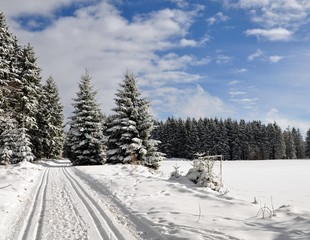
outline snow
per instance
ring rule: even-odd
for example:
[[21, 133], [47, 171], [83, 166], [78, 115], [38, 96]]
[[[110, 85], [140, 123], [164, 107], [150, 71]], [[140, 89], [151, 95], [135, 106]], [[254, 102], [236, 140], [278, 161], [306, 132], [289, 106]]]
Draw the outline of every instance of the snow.
[[[169, 180], [171, 173], [175, 170], [174, 166], [179, 166], [179, 170], [183, 176], [192, 168], [191, 162], [175, 159], [168, 161], [162, 161], [160, 169], [154, 173], [142, 166], [122, 165], [106, 165], [99, 168], [95, 167], [79, 167], [79, 170], [89, 174], [98, 181], [108, 186], [114, 195], [122, 201], [128, 208], [151, 221], [156, 228], [163, 234], [171, 236], [175, 239], [243, 239], [256, 240], [258, 235], [262, 239], [310, 239], [309, 225], [310, 221], [310, 207], [309, 202], [310, 187], [308, 183], [310, 175], [310, 161], [304, 160], [250, 161], [229, 161], [223, 162], [223, 180], [224, 186], [229, 192], [223, 195], [195, 185], [184, 177], [174, 180]], [[264, 205], [271, 210], [273, 205], [277, 215], [269, 219], [266, 212], [264, 220], [261, 214], [257, 215]], [[259, 204], [252, 204], [255, 196]]]
[[[248, 240], [261, 239], [267, 240], [304, 239], [310, 239], [310, 183], [310, 160], [223, 161], [223, 182], [226, 192], [218, 193], [202, 187], [198, 187], [184, 176], [192, 166], [190, 161], [179, 159], [161, 161], [159, 170], [155, 171], [139, 165], [112, 165], [71, 167], [66, 170], [69, 175], [76, 171], [75, 178], [87, 175], [94, 186], [106, 186], [112, 196], [132, 212], [149, 223], [164, 236], [170, 239], [191, 239], [195, 240], [210, 239], [222, 240], [235, 239], [244, 239]], [[31, 197], [32, 190], [38, 187], [43, 171], [48, 167], [54, 170], [60, 165], [58, 161], [49, 161], [40, 165], [23, 162], [15, 166], [0, 166], [0, 216], [0, 239], [10, 239], [5, 237], [10, 231], [10, 226], [16, 222], [15, 218], [19, 215], [27, 198]], [[56, 175], [50, 181], [58, 186], [60, 182], [56, 176], [62, 178], [61, 182], [65, 185], [64, 177], [60, 171], [52, 173]], [[168, 179], [174, 170], [176, 165], [182, 176], [174, 179]], [[49, 219], [55, 226], [59, 220], [50, 215]], [[87, 231], [81, 230], [81, 239], [87, 239]], [[269, 209], [275, 212], [275, 216], [269, 217]], [[68, 161], [62, 161], [61, 166], [68, 165]], [[69, 207], [64, 207], [63, 214], [65, 214]], [[264, 219], [261, 210], [266, 210]], [[71, 207], [81, 209], [80, 205]], [[254, 204], [254, 197], [258, 203]], [[56, 189], [52, 188], [47, 193]], [[86, 219], [78, 219], [82, 222]], [[61, 201], [61, 197], [57, 201]]]
[[37, 165], [24, 161], [23, 161], [15, 165], [0, 166], [0, 199], [1, 197], [0, 206], [0, 231], [2, 236], [5, 236], [6, 231], [10, 229], [10, 227], [20, 211], [22, 211], [23, 206], [20, 204], [25, 202], [31, 193], [31, 189], [35, 186], [42, 170], [42, 166]]

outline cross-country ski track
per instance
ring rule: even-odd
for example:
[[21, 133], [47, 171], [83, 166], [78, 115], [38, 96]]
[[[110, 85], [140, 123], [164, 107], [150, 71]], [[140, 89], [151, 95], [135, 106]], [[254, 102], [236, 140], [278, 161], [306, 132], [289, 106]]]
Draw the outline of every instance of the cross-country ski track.
[[42, 163], [44, 169], [40, 180], [34, 189], [30, 199], [16, 221], [17, 228], [11, 231], [11, 234], [5, 239], [32, 240], [76, 239], [105, 240], [158, 239], [167, 239], [153, 228], [146, 220], [133, 214], [116, 198], [113, 195], [106, 186], [93, 182], [91, 177], [68, 165], [67, 161], [53, 161], [52, 164]]

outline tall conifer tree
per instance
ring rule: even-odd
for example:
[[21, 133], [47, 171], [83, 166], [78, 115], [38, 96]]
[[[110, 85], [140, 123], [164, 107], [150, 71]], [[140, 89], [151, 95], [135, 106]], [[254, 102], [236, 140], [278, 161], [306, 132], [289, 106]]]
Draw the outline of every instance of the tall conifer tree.
[[291, 159], [295, 159], [297, 158], [296, 153], [296, 148], [292, 133], [289, 127], [284, 131], [284, 138], [286, 146], [286, 158]]
[[[32, 153], [26, 153], [32, 145], [29, 140], [33, 141], [33, 136], [30, 136], [32, 130], [37, 127], [35, 119], [40, 91], [40, 69], [36, 63], [36, 59], [33, 49], [30, 45], [25, 46], [24, 48], [19, 45], [17, 38], [10, 33], [6, 24], [5, 18], [3, 13], [0, 13], [0, 96], [0, 113], [2, 118], [6, 118], [7, 125], [2, 125], [0, 131], [2, 141], [5, 139], [9, 141], [13, 135], [18, 136], [14, 141], [19, 144], [19, 146], [11, 149], [17, 157], [12, 162], [18, 162], [18, 159], [33, 161]], [[10, 129], [9, 123], [11, 119], [15, 120], [14, 129], [3, 132], [3, 129]], [[27, 155], [28, 157], [23, 157]]]
[[0, 126], [5, 126], [5, 128], [1, 129], [0, 136], [0, 164], [11, 164], [13, 161], [15, 150], [15, 146], [17, 138], [17, 126], [16, 121], [8, 116], [4, 117], [0, 115]]
[[42, 158], [59, 158], [62, 152], [64, 141], [64, 124], [63, 107], [60, 101], [59, 93], [55, 82], [51, 76], [50, 76], [43, 87], [43, 89], [39, 107], [36, 118], [37, 120], [38, 128], [35, 135], [36, 136], [35, 141], [35, 153], [37, 157]]
[[293, 127], [292, 130], [292, 137], [294, 142], [296, 154], [297, 159], [303, 159], [305, 156], [305, 144], [302, 136], [299, 129], [297, 129]]
[[141, 99], [141, 94], [137, 87], [136, 81], [134, 75], [130, 73], [126, 73], [125, 78], [122, 84], [120, 84], [120, 88], [116, 94], [115, 103], [116, 101], [115, 115], [110, 123], [109, 123], [107, 132], [109, 133], [107, 159], [111, 163], [136, 163], [148, 166], [154, 168], [158, 168], [158, 162], [162, 159], [162, 155], [157, 150], [157, 141], [150, 139], [151, 132], [153, 129], [153, 120], [148, 110], [150, 102], [142, 97]]
[[96, 100], [96, 92], [91, 84], [91, 78], [87, 71], [82, 77], [79, 85], [79, 90], [73, 104], [74, 108], [73, 115], [70, 122], [70, 128], [66, 142], [67, 154], [69, 158], [74, 165], [86, 165], [103, 164], [105, 161], [105, 137], [103, 134], [102, 115]]
[[15, 49], [14, 48], [14, 36], [9, 31], [4, 14], [0, 11], [0, 111], [2, 111], [8, 107], [9, 102], [8, 98], [10, 95], [11, 90], [10, 87], [10, 83], [13, 77], [12, 76], [13, 69], [12, 69]]
[[305, 143], [305, 154], [306, 158], [310, 158], [310, 130], [309, 128], [306, 134]]
[[18, 59], [19, 74], [18, 72], [19, 83], [16, 87], [14, 94], [15, 106], [14, 106], [16, 117], [19, 123], [29, 130], [37, 129], [36, 116], [38, 109], [38, 105], [42, 92], [41, 78], [40, 75], [41, 70], [38, 65], [36, 61], [35, 53], [32, 46], [29, 44], [23, 47], [21, 51], [22, 51], [20, 58], [22, 59]]

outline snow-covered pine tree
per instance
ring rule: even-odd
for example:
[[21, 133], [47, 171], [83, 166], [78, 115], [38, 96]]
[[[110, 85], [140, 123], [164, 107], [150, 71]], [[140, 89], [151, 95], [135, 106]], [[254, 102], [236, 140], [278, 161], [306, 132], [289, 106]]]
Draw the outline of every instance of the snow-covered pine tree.
[[[14, 93], [15, 107], [14, 105], [15, 114], [17, 121], [27, 129], [32, 130], [37, 128], [36, 117], [38, 110], [38, 106], [39, 100], [41, 96], [42, 91], [41, 80], [40, 74], [41, 70], [37, 64], [36, 60], [35, 53], [32, 46], [29, 44], [23, 47], [22, 50], [21, 59], [18, 59], [18, 64], [19, 72], [18, 76], [20, 84], [15, 86]], [[33, 137], [31, 135], [31, 140]]]
[[249, 129], [248, 124], [244, 121], [246, 120], [241, 119], [239, 122], [239, 129], [240, 149], [240, 159], [243, 160], [248, 159], [249, 157], [250, 141], [249, 132], [248, 134]]
[[11, 164], [12, 162], [12, 158], [14, 157], [16, 140], [17, 140], [17, 125], [15, 120], [13, 119], [8, 115], [4, 116], [2, 113], [0, 116], [0, 124], [1, 128], [0, 135], [0, 164]]
[[32, 152], [31, 143], [29, 135], [27, 133], [27, 129], [25, 128], [18, 128], [16, 129], [17, 133], [17, 136], [14, 148], [14, 151], [12, 161], [13, 164], [20, 163], [18, 162], [24, 161], [33, 162], [35, 158], [35, 157]]
[[285, 158], [286, 152], [285, 154], [286, 148], [286, 147], [283, 134], [281, 128], [275, 123], [271, 124], [271, 123], [267, 125], [267, 132], [270, 146], [269, 147], [269, 159], [280, 159]]
[[214, 144], [213, 151], [209, 153], [214, 154], [221, 154], [223, 155], [225, 159], [227, 159], [229, 155], [229, 149], [227, 133], [225, 125], [223, 120], [221, 119], [219, 120], [215, 118], [213, 124], [215, 125], [214, 137], [210, 140], [214, 143], [212, 145], [210, 142], [210, 146], [212, 146]]
[[[35, 125], [30, 122], [28, 117], [34, 114], [34, 108], [30, 107], [33, 104], [30, 104], [33, 96], [32, 91], [33, 82], [37, 82], [33, 80], [34, 72], [30, 66], [34, 59], [27, 48], [23, 49], [18, 43], [17, 38], [10, 33], [7, 26], [4, 14], [0, 12], [0, 94], [1, 98], [0, 103], [1, 115], [7, 119], [6, 124], [1, 126], [2, 130], [2, 139], [6, 153], [10, 153], [12, 158], [11, 162], [14, 163], [24, 160], [34, 161], [31, 152], [28, 154], [29, 147], [30, 145], [28, 135], [30, 127], [35, 127]], [[10, 124], [11, 120], [14, 122], [14, 128], [11, 128]], [[20, 144], [17, 147], [16, 144]]]
[[168, 125], [169, 117], [165, 122], [159, 121], [161, 122], [155, 122], [154, 125], [155, 126], [152, 132], [151, 138], [152, 138], [161, 142], [161, 143], [158, 147], [159, 151], [163, 152], [165, 153], [167, 157], [171, 157], [170, 136], [168, 130], [169, 126]]
[[228, 119], [224, 121], [227, 137], [228, 153], [227, 160], [236, 160], [241, 159], [241, 151], [240, 146], [241, 144], [239, 132], [239, 126], [238, 122], [229, 118]]
[[292, 137], [294, 142], [296, 154], [297, 159], [301, 159], [305, 158], [305, 144], [302, 136], [299, 129], [297, 129], [293, 127], [291, 133], [292, 133]]
[[10, 104], [10, 100], [9, 100], [11, 91], [12, 83], [14, 79], [14, 74], [13, 76], [14, 68], [15, 47], [14, 36], [9, 31], [4, 14], [0, 11], [0, 109], [7, 110]]
[[305, 146], [305, 154], [306, 158], [308, 158], [309, 160], [310, 156], [310, 129], [308, 129], [307, 133], [306, 131]]
[[58, 158], [61, 156], [64, 143], [64, 124], [63, 107], [60, 101], [59, 93], [55, 82], [51, 76], [47, 80], [43, 88], [42, 94], [36, 118], [38, 127], [35, 131], [36, 132], [34, 141], [35, 141], [34, 151], [36, 156], [39, 158]]
[[160, 150], [164, 152], [168, 158], [174, 157], [178, 157], [177, 152], [176, 154], [177, 145], [177, 141], [179, 130], [177, 126], [177, 121], [172, 117], [168, 117], [168, 118], [163, 125], [161, 135], [159, 139], [161, 141]]
[[30, 139], [27, 133], [27, 129], [20, 127], [19, 128], [16, 120], [7, 116], [6, 119], [6, 125], [7, 129], [0, 134], [0, 164], [14, 164], [18, 163], [22, 161], [26, 161], [33, 162], [35, 158], [32, 152]]
[[286, 158], [291, 159], [295, 159], [297, 158], [296, 153], [296, 148], [292, 134], [292, 133], [289, 127], [284, 131], [284, 138], [286, 146]]
[[138, 163], [153, 168], [157, 168], [160, 160], [162, 159], [162, 154], [157, 151], [157, 147], [158, 141], [150, 139], [150, 135], [153, 128], [153, 121], [148, 111], [150, 102], [142, 97], [141, 99], [141, 94], [137, 87], [136, 81], [134, 75], [130, 73], [126, 73], [123, 83], [120, 84], [120, 88], [116, 94], [115, 103], [116, 101], [116, 107], [114, 108], [115, 114], [111, 121], [109, 122], [107, 131], [109, 135], [108, 144], [107, 161], [110, 163]]
[[197, 156], [195, 155], [198, 151], [198, 148], [197, 143], [198, 145], [197, 136], [198, 138], [197, 127], [197, 122], [193, 119], [187, 118], [184, 123], [184, 132], [185, 130], [184, 144], [182, 144], [184, 149], [184, 156], [189, 159], [193, 159]]
[[105, 143], [106, 139], [103, 134], [102, 123], [102, 115], [96, 100], [96, 92], [91, 84], [91, 78], [87, 71], [82, 77], [79, 83], [79, 90], [73, 104], [74, 108], [73, 115], [70, 122], [70, 129], [66, 141], [67, 155], [74, 165], [88, 165], [103, 164], [105, 161]]

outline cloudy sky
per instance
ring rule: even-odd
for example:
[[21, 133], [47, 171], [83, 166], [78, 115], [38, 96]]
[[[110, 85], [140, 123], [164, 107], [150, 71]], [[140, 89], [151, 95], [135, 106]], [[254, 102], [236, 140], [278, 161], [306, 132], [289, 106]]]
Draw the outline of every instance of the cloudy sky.
[[164, 119], [169, 116], [182, 117], [216, 117], [251, 120], [260, 120], [266, 123], [276, 121], [281, 127], [294, 126], [304, 131], [310, 128], [310, 1], [306, 0], [43, 0], [12, 1], [0, 0], [1, 11], [5, 13], [10, 29], [19, 39], [21, 44], [31, 43], [35, 49], [42, 72], [43, 81], [51, 74], [58, 85], [65, 108], [66, 116], [70, 116], [72, 99], [77, 91], [77, 83], [87, 67], [93, 80], [103, 112], [109, 115], [114, 104], [114, 94], [126, 71], [131, 70], [137, 76], [139, 87], [145, 97], [152, 100], [152, 112], [156, 119]]

